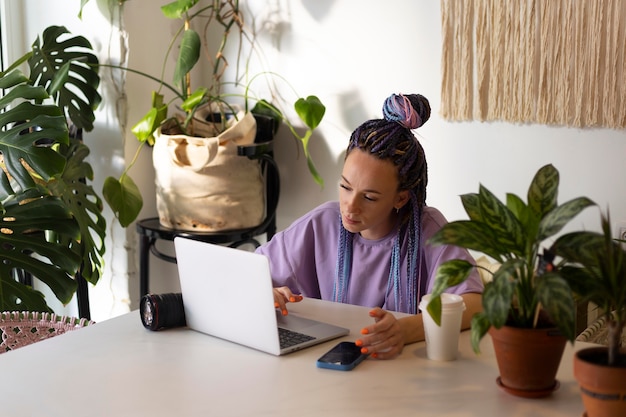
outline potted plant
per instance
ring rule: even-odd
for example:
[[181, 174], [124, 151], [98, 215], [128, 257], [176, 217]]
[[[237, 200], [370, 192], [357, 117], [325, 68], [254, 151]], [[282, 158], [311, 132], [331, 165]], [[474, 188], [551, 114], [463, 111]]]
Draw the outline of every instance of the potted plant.
[[[567, 223], [584, 209], [595, 203], [581, 196], [558, 206], [559, 172], [550, 164], [539, 169], [529, 186], [526, 203], [515, 194], [507, 194], [506, 203], [501, 201], [485, 187], [480, 185], [479, 192], [460, 196], [470, 220], [454, 221], [443, 226], [428, 242], [434, 245], [449, 244], [483, 253], [502, 265], [485, 285], [483, 295], [483, 310], [471, 319], [471, 340], [474, 351], [479, 352], [479, 342], [488, 331], [491, 335], [500, 370], [499, 385], [508, 392], [518, 396], [538, 397], [547, 395], [559, 386], [555, 378], [566, 340], [573, 341], [575, 337], [575, 304], [572, 292], [566, 280], [548, 266], [550, 259], [540, 251], [545, 240], [560, 232]], [[441, 312], [440, 294], [447, 288], [462, 283], [477, 265], [461, 260], [452, 260], [442, 264], [438, 270], [428, 310], [436, 322], [440, 322]], [[512, 356], [517, 344], [532, 363], [521, 363]], [[508, 371], [520, 371], [519, 379]], [[553, 362], [546, 364], [539, 362], [549, 359]], [[536, 336], [541, 341], [533, 341]]]
[[[325, 107], [317, 97], [298, 98], [294, 105], [294, 110], [306, 127], [304, 134], [294, 127], [277, 105], [254, 94], [253, 85], [264, 80], [271, 90], [274, 82], [266, 78], [278, 79], [285, 85], [286, 80], [274, 73], [248, 74], [248, 62], [258, 47], [254, 32], [246, 25], [242, 8], [237, 0], [202, 2], [198, 0], [177, 0], [161, 7], [164, 17], [181, 21], [180, 29], [172, 39], [163, 62], [164, 67], [169, 62], [168, 54], [177, 48], [179, 52], [172, 82], [129, 68], [123, 69], [149, 78], [158, 83], [159, 89], [152, 94], [152, 106], [145, 116], [131, 129], [141, 144], [154, 145], [153, 158], [157, 174], [157, 204], [162, 222], [167, 226], [195, 230], [215, 231], [221, 229], [200, 221], [191, 225], [184, 221], [169, 221], [166, 214], [161, 213], [161, 205], [166, 212], [169, 205], [186, 201], [189, 208], [198, 204], [195, 216], [216, 205], [214, 200], [197, 199], [197, 191], [190, 191], [192, 199], [170, 188], [171, 183], [191, 184], [196, 183], [205, 184], [201, 177], [214, 170], [213, 154], [219, 158], [222, 147], [215, 148], [215, 141], [225, 144], [224, 136], [233, 136], [229, 130], [238, 129], [244, 124], [244, 133], [235, 132], [235, 137], [246, 137], [249, 125], [264, 115], [283, 122], [301, 144], [311, 176], [319, 185], [323, 184], [308, 151], [308, 144], [312, 134], [323, 118]], [[119, 179], [108, 178], [104, 187], [104, 196], [112, 207], [123, 227], [134, 221], [141, 208], [141, 195], [127, 173], [132, 166], [132, 162]], [[262, 182], [258, 180], [258, 164], [251, 162], [245, 166], [245, 161], [237, 160], [237, 166], [228, 168], [222, 178], [238, 177], [237, 182], [247, 181], [257, 184], [255, 194], [238, 198], [234, 193], [234, 188], [244, 188], [247, 194], [252, 186], [237, 187], [234, 182], [223, 187], [232, 191], [227, 199], [234, 204], [228, 208], [228, 218], [236, 217], [236, 210], [232, 207], [245, 206], [245, 219], [262, 218], [263, 203], [252, 216], [250, 208], [262, 195]], [[202, 50], [209, 59], [212, 70], [208, 85], [192, 90], [190, 73], [199, 61]], [[228, 67], [227, 52], [230, 37], [236, 33], [240, 44], [236, 45], [236, 72], [233, 81], [225, 81], [224, 76]], [[160, 179], [170, 172], [180, 172], [181, 180]], [[217, 29], [221, 35], [219, 42], [212, 35]], [[170, 112], [172, 105], [177, 105], [182, 111]], [[167, 102], [164, 91], [168, 92], [173, 98]], [[207, 186], [202, 185], [205, 195], [210, 193]], [[246, 54], [245, 43], [250, 49], [250, 55]], [[273, 92], [275, 98], [285, 94]], [[212, 45], [217, 45], [215, 51], [210, 52]], [[190, 161], [197, 155], [197, 163]], [[209, 212], [206, 217], [217, 217]], [[182, 165], [189, 170], [181, 172]], [[174, 163], [168, 162], [171, 155]]]
[[620, 348], [626, 321], [626, 252], [621, 241], [614, 239], [611, 229], [610, 215], [607, 211], [606, 216], [602, 215], [601, 220], [602, 233], [582, 231], [565, 234], [557, 239], [549, 251], [556, 256], [562, 258], [563, 265], [559, 267], [560, 274], [566, 279], [573, 290], [583, 300], [595, 304], [603, 315], [608, 329], [608, 345], [581, 349], [576, 353], [574, 361], [574, 376], [579, 381], [583, 403], [588, 417], [626, 416], [626, 350]]
[[[26, 273], [37, 278], [51, 289], [55, 296], [64, 304], [70, 301], [77, 287], [77, 273], [93, 284], [100, 280], [106, 223], [102, 213], [102, 200], [88, 183], [93, 177], [92, 168], [85, 160], [90, 150], [80, 139], [80, 131], [93, 129], [94, 110], [101, 100], [97, 90], [100, 79], [97, 72], [98, 61], [88, 41], [80, 36], [70, 37], [66, 28], [52, 25], [32, 44], [32, 50], [19, 59], [0, 75], [0, 87], [6, 91], [0, 102], [0, 148], [2, 170], [0, 174], [0, 246], [0, 311], [17, 311], [26, 310], [51, 312], [42, 293], [16, 279], [16, 274]], [[27, 76], [18, 68], [27, 64], [30, 72]]]

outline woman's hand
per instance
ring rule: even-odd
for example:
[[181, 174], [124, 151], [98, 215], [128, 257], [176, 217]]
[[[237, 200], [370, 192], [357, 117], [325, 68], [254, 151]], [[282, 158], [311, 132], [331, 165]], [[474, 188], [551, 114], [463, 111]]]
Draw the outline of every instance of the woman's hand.
[[354, 342], [361, 347], [362, 353], [369, 354], [373, 357], [379, 359], [391, 359], [397, 357], [402, 351], [405, 344], [404, 334], [398, 321], [394, 315], [380, 308], [374, 308], [369, 313], [370, 317], [374, 317], [375, 323], [362, 329], [360, 333], [364, 336]]
[[283, 286], [285, 287], [277, 287], [273, 289], [274, 297], [274, 304], [275, 308], [280, 308], [282, 315], [287, 315], [288, 313], [286, 306], [287, 302], [298, 302], [302, 300], [303, 296], [299, 294], [293, 294], [289, 287]]

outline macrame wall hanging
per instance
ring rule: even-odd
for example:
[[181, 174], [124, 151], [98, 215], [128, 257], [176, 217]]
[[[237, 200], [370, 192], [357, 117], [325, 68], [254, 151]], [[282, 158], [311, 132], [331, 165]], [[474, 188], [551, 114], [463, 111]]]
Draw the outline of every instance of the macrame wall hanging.
[[583, 127], [626, 128], [626, 0], [441, 0], [443, 45], [442, 54], [442, 117], [454, 121], [476, 120], [485, 121], [499, 120], [520, 123], [534, 123]]

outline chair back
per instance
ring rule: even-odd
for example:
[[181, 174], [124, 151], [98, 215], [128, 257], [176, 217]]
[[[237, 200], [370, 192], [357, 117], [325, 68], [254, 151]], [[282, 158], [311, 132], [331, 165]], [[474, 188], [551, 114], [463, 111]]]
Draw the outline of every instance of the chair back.
[[0, 354], [12, 350], [52, 337], [95, 323], [90, 320], [64, 316], [58, 316], [55, 314], [35, 312], [2, 312], [0, 315], [0, 331], [1, 335]]

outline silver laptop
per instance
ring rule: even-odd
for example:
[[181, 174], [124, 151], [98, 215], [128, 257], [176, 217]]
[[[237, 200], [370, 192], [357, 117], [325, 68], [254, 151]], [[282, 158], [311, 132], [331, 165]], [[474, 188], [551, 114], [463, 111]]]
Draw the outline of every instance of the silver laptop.
[[[291, 312], [285, 317], [274, 307], [273, 289], [268, 260], [265, 256], [247, 251], [216, 245], [180, 237], [175, 237], [174, 242], [187, 326], [194, 330], [275, 355], [281, 355], [349, 334], [347, 329], [298, 316]], [[294, 332], [297, 343], [292, 341], [281, 347], [281, 339], [289, 341]]]

